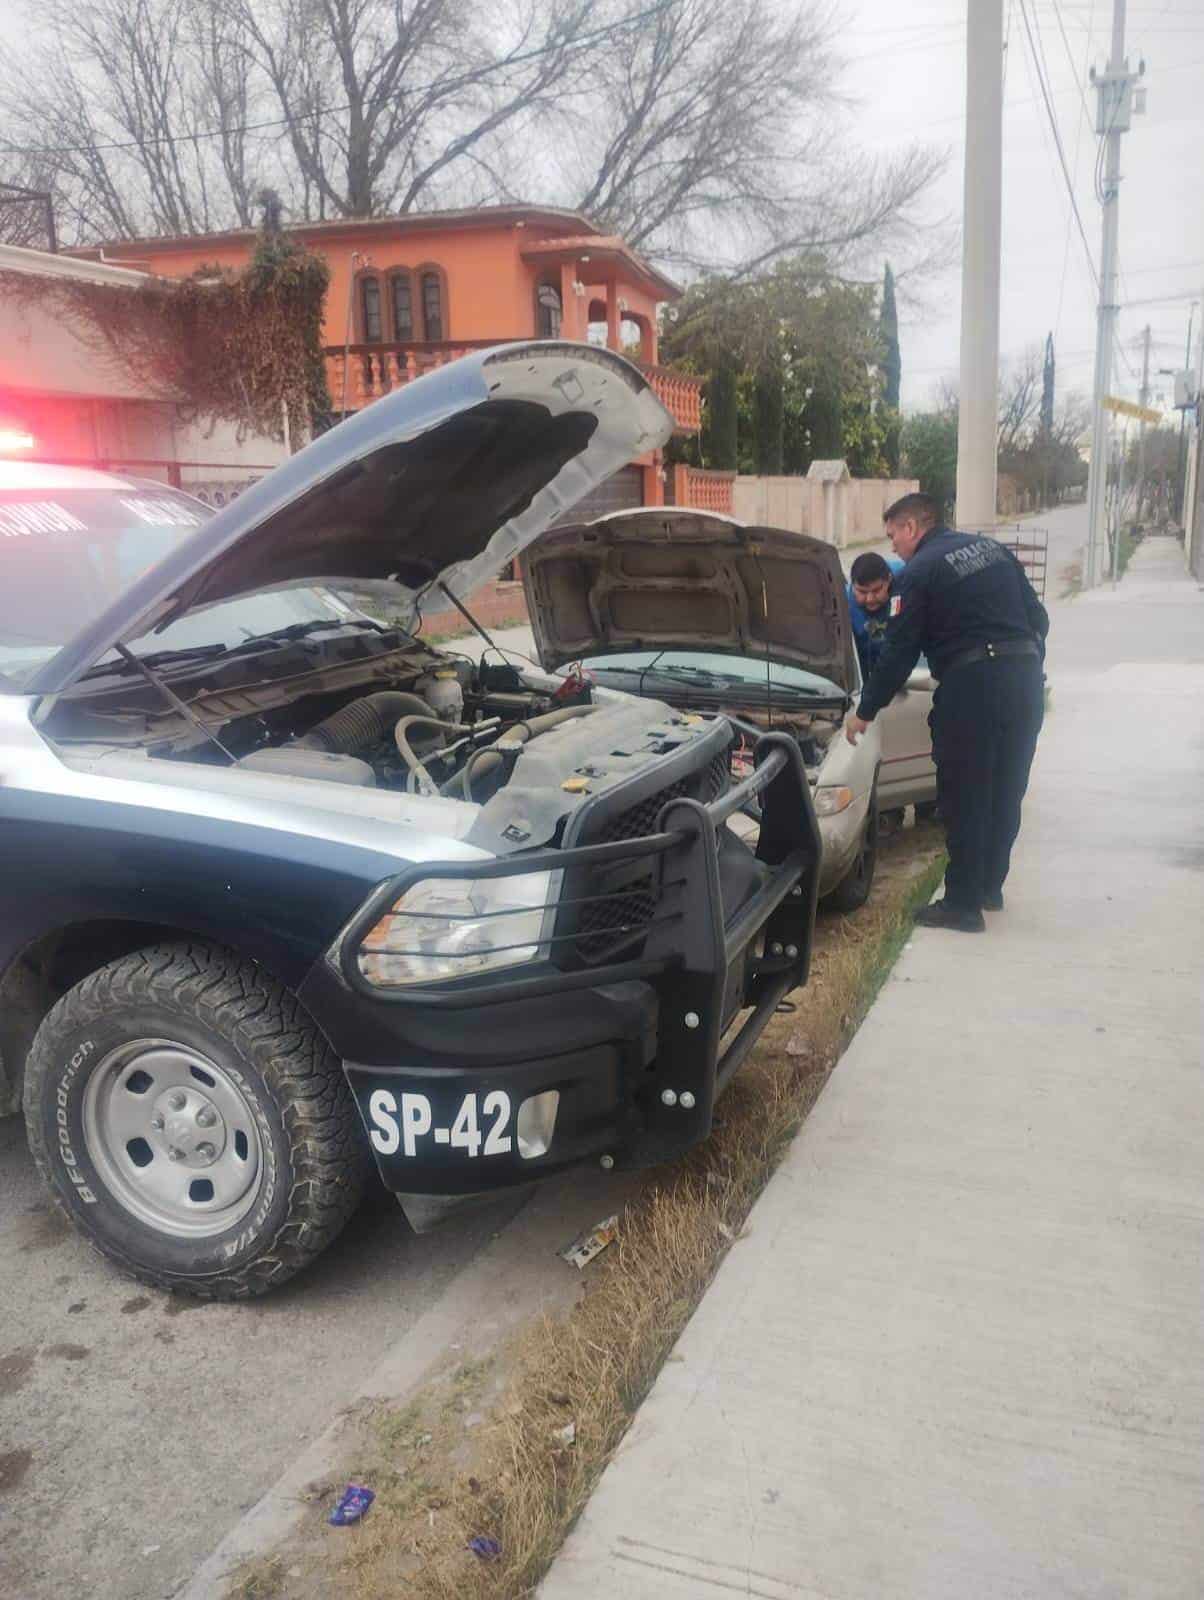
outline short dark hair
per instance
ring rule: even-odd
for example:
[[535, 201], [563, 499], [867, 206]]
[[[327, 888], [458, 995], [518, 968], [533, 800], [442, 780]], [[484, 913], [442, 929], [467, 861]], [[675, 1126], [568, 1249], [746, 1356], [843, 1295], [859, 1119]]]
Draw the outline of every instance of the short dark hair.
[[885, 580], [890, 580], [892, 576], [891, 570], [883, 556], [875, 552], [866, 552], [856, 557], [850, 569], [851, 583], [861, 586], [865, 586]]
[[909, 493], [898, 499], [883, 512], [883, 523], [912, 516], [926, 527], [934, 525], [939, 521], [941, 513], [939, 504], [932, 496], [922, 493]]

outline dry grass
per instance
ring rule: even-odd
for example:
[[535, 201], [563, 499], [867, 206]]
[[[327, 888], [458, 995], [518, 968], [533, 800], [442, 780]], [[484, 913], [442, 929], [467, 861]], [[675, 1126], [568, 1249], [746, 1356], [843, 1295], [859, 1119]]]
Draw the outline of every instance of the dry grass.
[[[812, 976], [794, 1011], [777, 1016], [720, 1103], [712, 1137], [688, 1157], [654, 1174], [623, 1213], [618, 1241], [588, 1269], [585, 1295], [567, 1319], [543, 1320], [520, 1333], [493, 1368], [486, 1364], [448, 1368], [410, 1407], [376, 1414], [350, 1478], [373, 1484], [379, 1497], [367, 1521], [336, 1544], [322, 1537], [302, 1584], [287, 1590], [288, 1597], [335, 1592], [369, 1600], [513, 1600], [533, 1593], [728, 1249], [738, 1240], [749, 1211], [807, 1113], [910, 932], [912, 912], [929, 898], [941, 872], [936, 829], [926, 828], [887, 848], [898, 860], [871, 905], [850, 918], [826, 917], [818, 928]], [[487, 1562], [467, 1550], [469, 1539], [479, 1534], [499, 1540], [501, 1557]], [[571, 1445], [559, 1437], [570, 1422], [577, 1432]]]
[[283, 1557], [274, 1556], [267, 1559], [245, 1565], [227, 1591], [227, 1600], [286, 1600], [286, 1576]]

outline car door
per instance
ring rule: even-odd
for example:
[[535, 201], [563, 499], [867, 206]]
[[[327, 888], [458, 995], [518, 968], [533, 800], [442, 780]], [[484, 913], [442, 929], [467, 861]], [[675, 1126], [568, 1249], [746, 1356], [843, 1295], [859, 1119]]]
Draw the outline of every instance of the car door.
[[931, 711], [934, 682], [924, 666], [913, 672], [904, 688], [880, 715], [882, 734], [882, 756], [878, 790], [879, 810], [889, 810], [909, 804], [933, 802], [937, 794], [928, 718]]

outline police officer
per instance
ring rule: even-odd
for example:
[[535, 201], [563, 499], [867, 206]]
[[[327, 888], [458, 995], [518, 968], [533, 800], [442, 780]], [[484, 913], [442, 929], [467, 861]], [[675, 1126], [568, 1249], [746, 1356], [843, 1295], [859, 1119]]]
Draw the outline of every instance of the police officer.
[[906, 568], [894, 582], [885, 645], [845, 731], [852, 744], [900, 690], [923, 652], [938, 683], [931, 719], [939, 811], [945, 826], [949, 858], [944, 899], [918, 912], [918, 923], [968, 932], [984, 931], [983, 909], [1002, 910], [1002, 893], [1044, 709], [1043, 658], [1049, 618], [1014, 554], [990, 537], [957, 533], [940, 524], [938, 504], [928, 495], [906, 494], [883, 514], [887, 535]]

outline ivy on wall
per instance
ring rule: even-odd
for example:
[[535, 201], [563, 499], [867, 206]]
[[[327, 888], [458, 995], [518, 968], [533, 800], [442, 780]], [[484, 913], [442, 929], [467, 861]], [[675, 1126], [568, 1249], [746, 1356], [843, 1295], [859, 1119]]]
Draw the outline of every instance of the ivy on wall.
[[286, 236], [270, 214], [248, 267], [236, 272], [219, 266], [203, 267], [186, 280], [152, 278], [132, 287], [0, 271], [0, 296], [38, 309], [67, 324], [107, 364], [153, 396], [175, 399], [193, 419], [234, 424], [242, 435], [253, 433], [281, 439], [288, 436], [295, 447], [330, 425], [331, 411], [321, 347], [322, 310], [330, 276], [326, 263]]

